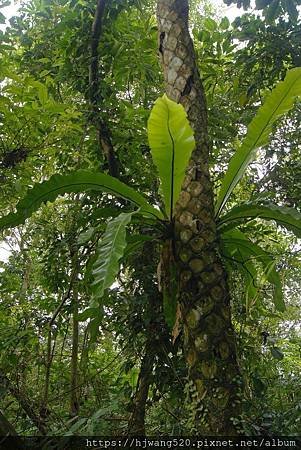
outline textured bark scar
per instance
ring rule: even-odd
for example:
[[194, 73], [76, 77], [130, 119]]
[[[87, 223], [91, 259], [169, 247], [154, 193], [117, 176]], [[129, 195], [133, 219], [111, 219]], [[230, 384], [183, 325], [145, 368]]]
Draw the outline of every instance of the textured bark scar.
[[163, 33], [160, 33], [159, 39], [160, 43], [159, 47], [159, 51], [163, 56], [163, 43], [165, 36], [165, 32], [161, 32]]
[[193, 84], [194, 80], [193, 82], [193, 75], [190, 75], [187, 80], [185, 86], [184, 90], [183, 91], [181, 94], [182, 96], [186, 96], [190, 94]]

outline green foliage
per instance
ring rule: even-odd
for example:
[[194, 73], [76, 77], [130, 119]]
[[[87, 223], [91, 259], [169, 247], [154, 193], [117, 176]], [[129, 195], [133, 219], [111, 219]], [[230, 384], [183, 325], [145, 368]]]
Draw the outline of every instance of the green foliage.
[[185, 171], [195, 144], [193, 136], [193, 132], [190, 126], [184, 109], [182, 105], [176, 104], [165, 95], [157, 100], [151, 112], [148, 122], [148, 135], [152, 156], [158, 170], [161, 183], [166, 212], [168, 217], [172, 218], [173, 212], [181, 190], [182, 182], [184, 181]]
[[279, 360], [282, 360], [284, 356], [280, 349], [276, 347], [272, 347], [271, 349], [271, 353], [273, 357]]
[[[296, 22], [298, 19], [298, 9], [297, 9], [300, 4], [300, 0], [255, 0], [256, 8], [263, 11], [265, 17], [268, 22], [273, 22], [278, 18], [288, 14], [290, 20]], [[245, 10], [249, 9], [251, 4], [250, 0], [223, 0], [228, 5], [234, 3], [240, 8], [242, 5]]]
[[135, 205], [141, 208], [142, 212], [152, 215], [156, 217], [160, 217], [160, 212], [156, 209], [149, 205], [144, 197], [133, 189], [116, 179], [108, 175], [94, 172], [78, 171], [73, 173], [65, 175], [54, 175], [46, 182], [36, 185], [28, 191], [27, 195], [17, 204], [17, 213], [12, 213], [0, 219], [0, 228], [13, 227], [23, 223], [29, 217], [44, 203], [48, 201], [54, 201], [60, 195], [68, 193], [73, 193], [95, 191], [107, 192], [118, 196], [130, 201]]
[[233, 208], [221, 217], [218, 223], [218, 228], [222, 230], [224, 226], [228, 229], [233, 228], [245, 221], [247, 219], [253, 219], [258, 218], [266, 220], [273, 220], [279, 225], [294, 233], [297, 237], [301, 237], [301, 214], [296, 209], [275, 205], [271, 203], [267, 204], [262, 204], [249, 202], [245, 204], [241, 204]]
[[93, 287], [94, 294], [97, 299], [101, 298], [103, 296], [105, 289], [109, 288], [114, 281], [119, 270], [119, 262], [123, 255], [126, 247], [126, 228], [135, 213], [131, 212], [132, 213], [122, 213], [114, 219], [108, 223], [106, 230], [101, 240], [98, 245], [96, 259], [93, 265], [93, 274], [94, 278]]
[[[222, 247], [226, 248], [226, 253], [230, 253], [235, 258], [236, 254], [240, 255], [238, 260], [244, 267], [244, 271], [251, 269], [249, 275], [255, 275], [254, 267], [249, 264], [249, 268], [244, 264], [253, 261], [257, 261], [262, 265], [266, 279], [273, 285], [274, 290], [274, 294], [273, 298], [276, 309], [280, 311], [285, 311], [285, 306], [283, 296], [281, 280], [279, 275], [275, 268], [275, 262], [272, 257], [267, 254], [261, 247], [248, 240], [244, 234], [238, 230], [226, 231], [221, 235], [222, 243]], [[254, 284], [255, 280], [253, 280]]]
[[237, 242], [233, 241], [231, 234], [227, 240], [227, 234], [223, 235], [221, 238], [221, 249], [222, 255], [225, 259], [226, 266], [230, 272], [236, 268], [242, 275], [245, 287], [245, 305], [246, 311], [249, 311], [252, 306], [257, 303], [258, 293], [259, 287], [258, 282], [259, 272], [256, 263], [256, 259], [250, 258], [249, 252], [243, 247], [238, 247]]
[[245, 173], [247, 167], [254, 159], [256, 154], [256, 150], [261, 147], [268, 144], [269, 135], [272, 131], [272, 127], [276, 120], [292, 108], [297, 97], [301, 95], [301, 67], [289, 70], [284, 81], [279, 83], [275, 89], [268, 95], [263, 105], [259, 109], [256, 115], [249, 125], [247, 133], [241, 145], [236, 151], [234, 155], [230, 161], [228, 169], [223, 179], [219, 193], [216, 206], [217, 216], [220, 214], [224, 206], [236, 185]]

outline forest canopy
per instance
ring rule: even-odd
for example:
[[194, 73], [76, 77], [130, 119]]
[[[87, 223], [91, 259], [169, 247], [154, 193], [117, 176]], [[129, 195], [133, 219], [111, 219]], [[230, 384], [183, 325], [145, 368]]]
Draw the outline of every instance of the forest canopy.
[[[300, 248], [301, 226], [301, 102], [301, 45], [300, 0], [225, 1], [225, 5], [197, 0], [25, 0], [17, 4], [16, 14], [8, 18], [10, 1], [0, 0], [0, 194], [0, 436], [30, 436], [295, 436], [300, 434], [301, 420]], [[238, 15], [233, 20], [226, 17], [227, 6]], [[20, 440], [14, 448], [23, 448]]]

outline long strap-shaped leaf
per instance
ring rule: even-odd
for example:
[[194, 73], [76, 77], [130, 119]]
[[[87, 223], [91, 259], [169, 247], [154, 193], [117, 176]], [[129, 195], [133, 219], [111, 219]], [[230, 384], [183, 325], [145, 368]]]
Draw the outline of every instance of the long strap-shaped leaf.
[[267, 279], [274, 287], [274, 296], [273, 298], [276, 309], [280, 311], [285, 311], [285, 306], [283, 298], [282, 285], [280, 277], [274, 266], [276, 265], [272, 257], [267, 254], [261, 247], [251, 242], [241, 231], [237, 230], [232, 230], [221, 235], [222, 244], [225, 248], [229, 245], [231, 246], [236, 245], [238, 249], [243, 249], [243, 253], [248, 254], [250, 258], [257, 260], [262, 264]]
[[77, 171], [66, 175], [54, 175], [47, 181], [35, 185], [28, 191], [26, 195], [18, 204], [16, 213], [11, 213], [4, 217], [0, 218], [0, 230], [4, 228], [16, 226], [23, 223], [25, 219], [29, 217], [44, 203], [48, 201], [54, 201], [60, 195], [67, 193], [72, 193], [92, 191], [99, 191], [111, 193], [117, 196], [122, 197], [130, 201], [137, 206], [141, 208], [141, 212], [148, 213], [162, 219], [162, 214], [158, 210], [151, 206], [143, 196], [125, 184], [115, 178], [105, 174], [85, 171]]
[[270, 203], [262, 205], [252, 202], [244, 204], [235, 207], [219, 219], [218, 224], [218, 229], [222, 230], [226, 226], [228, 230], [232, 227], [233, 229], [240, 222], [245, 220], [247, 218], [261, 218], [267, 220], [273, 220], [279, 225], [284, 227], [295, 234], [297, 237], [301, 237], [301, 214], [293, 208], [283, 207]]
[[246, 135], [241, 145], [230, 160], [228, 169], [223, 179], [216, 205], [216, 216], [219, 216], [226, 202], [233, 190], [244, 174], [247, 167], [254, 159], [257, 149], [267, 144], [269, 136], [272, 130], [272, 126], [278, 118], [289, 111], [293, 107], [295, 99], [301, 95], [301, 68], [294, 68], [287, 72], [287, 74], [283, 82], [279, 82], [273, 91], [266, 99], [262, 107], [260, 107], [256, 115], [251, 122]]
[[108, 223], [107, 227], [102, 239], [99, 244], [97, 252], [97, 258], [94, 264], [92, 273], [94, 277], [93, 287], [95, 296], [99, 298], [103, 296], [105, 290], [111, 286], [117, 276], [119, 269], [119, 262], [123, 255], [126, 247], [126, 227], [130, 222], [132, 217], [135, 212], [129, 213], [122, 213], [117, 217]]
[[186, 113], [183, 106], [174, 102], [165, 95], [157, 99], [149, 117], [148, 124], [148, 137], [152, 156], [159, 173], [165, 206], [166, 214], [171, 218], [177, 200], [178, 200], [188, 163], [195, 145], [193, 133], [188, 121]]
[[[251, 302], [256, 298], [258, 289], [257, 286], [257, 279], [258, 275], [257, 270], [254, 264], [252, 259], [249, 258], [249, 252], [244, 251], [243, 247], [238, 248], [236, 243], [226, 239], [225, 244], [221, 239], [221, 250], [224, 257], [227, 258], [227, 265], [233, 268], [233, 266], [237, 266], [238, 269], [241, 273], [246, 283], [246, 308], [248, 311]], [[231, 261], [231, 264], [228, 263]]]

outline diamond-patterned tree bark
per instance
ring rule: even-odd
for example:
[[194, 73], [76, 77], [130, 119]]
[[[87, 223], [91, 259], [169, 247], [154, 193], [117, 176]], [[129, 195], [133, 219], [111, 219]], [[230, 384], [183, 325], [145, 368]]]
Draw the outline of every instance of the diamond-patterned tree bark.
[[163, 68], [167, 95], [184, 106], [195, 135], [196, 148], [193, 153], [177, 206], [175, 217], [176, 261], [180, 275], [179, 297], [184, 333], [184, 342], [186, 357], [189, 368], [189, 383], [192, 399], [196, 400], [196, 427], [200, 433], [211, 435], [230, 435], [237, 434], [231, 419], [239, 414], [239, 384], [240, 377], [236, 354], [235, 336], [231, 323], [230, 298], [226, 275], [218, 253], [214, 208], [213, 191], [209, 173], [209, 143], [207, 127], [207, 112], [204, 91], [196, 63], [194, 50], [188, 27], [188, 0], [158, 0], [157, 9], [159, 36], [159, 51]]

